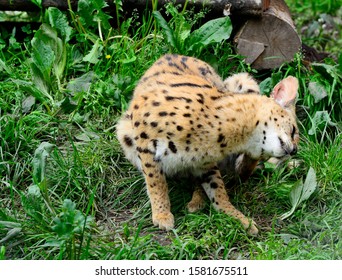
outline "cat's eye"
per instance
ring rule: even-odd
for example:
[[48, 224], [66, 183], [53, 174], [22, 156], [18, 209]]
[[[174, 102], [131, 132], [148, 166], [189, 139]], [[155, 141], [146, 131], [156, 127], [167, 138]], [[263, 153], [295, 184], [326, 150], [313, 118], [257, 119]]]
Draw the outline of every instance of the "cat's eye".
[[296, 127], [294, 126], [292, 127], [291, 138], [293, 139], [295, 135], [296, 131]]

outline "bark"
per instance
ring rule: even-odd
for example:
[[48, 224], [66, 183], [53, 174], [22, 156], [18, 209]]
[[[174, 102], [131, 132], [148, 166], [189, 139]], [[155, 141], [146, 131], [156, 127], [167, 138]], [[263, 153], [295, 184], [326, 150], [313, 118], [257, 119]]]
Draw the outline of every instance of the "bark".
[[[29, 0], [0, 0], [0, 10], [5, 11], [39, 11], [39, 7]], [[43, 0], [42, 3], [43, 8], [54, 7], [56, 7], [62, 10], [67, 10], [68, 8], [68, 1], [66, 0]], [[73, 7], [77, 7], [77, 0], [70, 0], [70, 2]]]
[[[223, 11], [230, 6], [230, 11], [233, 13], [245, 15], [257, 15], [261, 16], [263, 10], [267, 9], [269, 4], [269, 0], [196, 0], [190, 0], [187, 5], [201, 7], [204, 5], [210, 7], [212, 11], [219, 16], [223, 16]], [[32, 1], [24, 0], [0, 0], [0, 10], [34, 11], [39, 10], [39, 7], [35, 5]], [[122, 0], [124, 8], [130, 8], [134, 7], [143, 8], [152, 6], [152, 0]], [[68, 0], [43, 0], [42, 3], [43, 8], [56, 7], [62, 10], [68, 9]], [[171, 0], [158, 0], [158, 7], [162, 7]], [[73, 9], [77, 7], [77, 0], [70, 0]], [[111, 8], [115, 5], [115, 0], [109, 0], [107, 2]], [[184, 4], [186, 0], [175, 0], [176, 4]]]
[[283, 63], [293, 60], [295, 53], [299, 52], [301, 47], [301, 41], [297, 33], [288, 8], [283, 0], [271, 0], [269, 8], [264, 12], [262, 18], [252, 18], [247, 20], [239, 30], [235, 36], [234, 41], [236, 44], [238, 53], [246, 57], [245, 61], [257, 69], [270, 69], [278, 67]]

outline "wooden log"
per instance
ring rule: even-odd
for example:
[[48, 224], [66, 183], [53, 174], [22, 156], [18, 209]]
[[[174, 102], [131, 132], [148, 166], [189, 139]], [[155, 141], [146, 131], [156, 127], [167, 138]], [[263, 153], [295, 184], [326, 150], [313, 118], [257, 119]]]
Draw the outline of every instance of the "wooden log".
[[[3, 11], [39, 11], [39, 7], [31, 1], [27, 0], [0, 0], [0, 10]], [[66, 0], [43, 0], [42, 3], [42, 7], [45, 8], [52, 7], [56, 7], [60, 9], [61, 10], [67, 10], [68, 8], [68, 1]], [[76, 8], [77, 6], [77, 0], [70, 0], [72, 7]]]
[[283, 0], [271, 0], [269, 8], [264, 12], [262, 18], [252, 18], [247, 20], [236, 34], [234, 41], [237, 47], [237, 52], [246, 57], [245, 61], [250, 64], [254, 69], [270, 69], [278, 67], [283, 63], [293, 60], [295, 53], [299, 52], [301, 47], [301, 41], [297, 33], [288, 8]]
[[[199, 7], [206, 6], [210, 8], [213, 13], [217, 14], [217, 16], [222, 16], [224, 11], [228, 9], [234, 14], [247, 15], [257, 15], [261, 16], [263, 11], [269, 6], [269, 0], [243, 0], [245, 1], [237, 0], [193, 0], [188, 2], [188, 7], [194, 6]], [[36, 11], [40, 8], [31, 1], [25, 0], [0, 0], [0, 10]], [[124, 9], [152, 7], [152, 0], [122, 0]], [[42, 0], [42, 8], [56, 7], [62, 10], [68, 10], [68, 0]], [[171, 0], [158, 0], [158, 7], [160, 8], [167, 4]], [[111, 7], [115, 7], [115, 0], [107, 0], [108, 5]], [[77, 0], [70, 0], [72, 8], [77, 8]], [[174, 3], [184, 5], [185, 0], [175, 0]]]
[[[256, 15], [261, 16], [264, 10], [268, 8], [269, 4], [269, 0], [214, 0], [192, 0], [187, 3], [188, 7], [194, 6], [200, 8], [204, 6], [210, 8], [211, 12], [217, 15], [218, 17], [223, 16], [226, 11], [230, 10], [231, 13], [248, 16]], [[123, 0], [123, 4], [129, 6], [133, 5], [137, 7], [146, 7], [146, 3], [150, 8], [152, 5], [152, 0]], [[172, 0], [158, 0], [158, 6], [159, 8], [164, 6]], [[174, 0], [173, 3], [178, 4], [184, 5], [186, 1], [184, 0]]]

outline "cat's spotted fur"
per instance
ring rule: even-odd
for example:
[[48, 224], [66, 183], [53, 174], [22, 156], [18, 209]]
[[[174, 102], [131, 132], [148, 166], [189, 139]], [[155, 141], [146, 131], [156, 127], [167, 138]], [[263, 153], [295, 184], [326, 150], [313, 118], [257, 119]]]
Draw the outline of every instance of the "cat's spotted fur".
[[[161, 58], [144, 74], [136, 88], [129, 108], [117, 124], [117, 135], [126, 156], [144, 175], [152, 208], [152, 218], [155, 225], [167, 230], [174, 228], [174, 219], [171, 212], [166, 176], [186, 171], [199, 178], [202, 187], [215, 208], [240, 220], [244, 227], [252, 234], [257, 234], [258, 230], [254, 222], [248, 219], [230, 203], [217, 163], [232, 154], [244, 154], [254, 162], [271, 157], [280, 157], [297, 152], [298, 132], [295, 116], [294, 105], [298, 84], [296, 78], [288, 77], [275, 87], [273, 99], [258, 94], [258, 88], [249, 90], [251, 94], [233, 94], [228, 91], [237, 92], [244, 89], [245, 83], [239, 83], [239, 79], [235, 80], [236, 76], [223, 81], [207, 63], [193, 58], [176, 55], [166, 55]], [[196, 202], [196, 196], [191, 202]]]

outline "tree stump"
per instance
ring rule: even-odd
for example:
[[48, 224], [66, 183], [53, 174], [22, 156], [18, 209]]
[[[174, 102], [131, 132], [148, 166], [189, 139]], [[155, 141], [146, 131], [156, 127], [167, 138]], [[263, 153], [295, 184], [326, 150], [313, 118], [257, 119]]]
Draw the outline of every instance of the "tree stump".
[[260, 18], [253, 18], [247, 19], [237, 33], [234, 38], [238, 53], [246, 57], [244, 62], [251, 64], [252, 67], [256, 69], [270, 69], [279, 67], [282, 63], [292, 61], [296, 53], [300, 51], [301, 45], [301, 41], [297, 33], [288, 8], [283, 0], [271, 0], [270, 5]]

